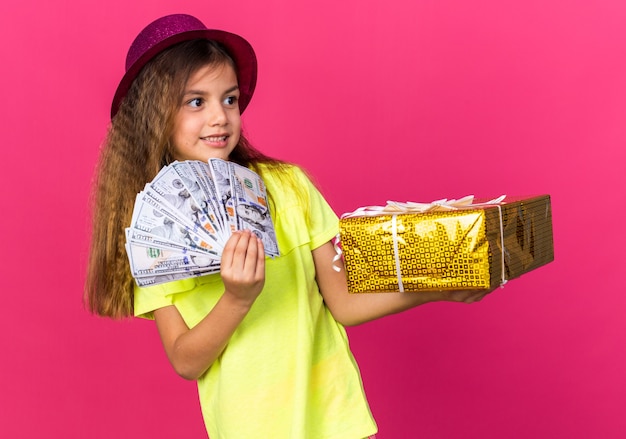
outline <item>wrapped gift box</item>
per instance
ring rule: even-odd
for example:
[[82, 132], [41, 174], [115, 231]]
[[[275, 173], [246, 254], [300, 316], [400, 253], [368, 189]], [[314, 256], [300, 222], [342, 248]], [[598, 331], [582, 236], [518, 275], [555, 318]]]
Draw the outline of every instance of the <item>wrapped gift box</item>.
[[340, 238], [346, 269], [349, 291], [353, 293], [403, 291], [492, 289], [552, 261], [554, 257], [550, 196], [542, 195], [533, 197], [515, 198], [493, 204], [470, 203], [464, 206], [447, 208], [444, 203], [436, 203], [430, 211], [419, 213], [387, 212], [382, 208], [377, 212], [360, 216], [357, 212], [340, 220]]

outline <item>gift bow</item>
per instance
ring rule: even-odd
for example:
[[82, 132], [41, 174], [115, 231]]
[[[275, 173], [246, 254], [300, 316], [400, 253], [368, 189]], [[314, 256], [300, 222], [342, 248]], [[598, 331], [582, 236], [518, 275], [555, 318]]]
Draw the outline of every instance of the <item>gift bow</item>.
[[453, 210], [489, 205], [498, 205], [505, 199], [506, 194], [489, 201], [481, 203], [474, 203], [474, 195], [468, 195], [458, 200], [454, 199], [449, 200], [445, 199], [437, 200], [430, 203], [407, 202], [387, 201], [387, 206], [369, 206], [361, 207], [352, 212], [344, 213], [341, 218], [368, 216], [391, 215], [401, 213], [420, 213]]
[[[397, 242], [397, 235], [396, 218], [398, 214], [435, 212], [440, 211], [449, 211], [465, 209], [470, 209], [475, 207], [495, 205], [498, 208], [500, 220], [501, 254], [502, 274], [500, 287], [504, 287], [507, 282], [505, 271], [505, 259], [504, 236], [501, 205], [506, 196], [504, 195], [483, 203], [474, 203], [474, 195], [468, 195], [458, 200], [452, 199], [453, 200], [443, 199], [434, 201], [430, 203], [404, 202], [388, 201], [386, 206], [367, 206], [359, 208], [352, 212], [344, 213], [341, 218], [390, 215], [392, 216], [392, 230], [394, 249], [394, 255], [399, 288], [400, 292], [404, 292], [400, 267], [400, 263]], [[334, 246], [336, 253], [333, 259], [333, 268], [336, 272], [341, 270], [335, 264], [342, 256], [342, 250], [340, 246], [340, 234], [338, 234], [335, 241]]]

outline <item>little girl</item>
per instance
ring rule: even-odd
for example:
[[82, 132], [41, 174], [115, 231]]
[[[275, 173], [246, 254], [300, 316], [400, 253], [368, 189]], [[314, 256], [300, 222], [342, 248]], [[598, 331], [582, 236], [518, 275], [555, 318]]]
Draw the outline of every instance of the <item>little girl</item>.
[[[368, 406], [357, 366], [348, 346], [344, 325], [355, 325], [426, 303], [440, 300], [472, 302], [481, 299], [485, 292], [439, 292], [412, 294], [348, 294], [344, 270], [333, 269], [335, 251], [331, 241], [338, 231], [338, 218], [303, 171], [297, 166], [270, 158], [251, 146], [241, 132], [241, 115], [249, 103], [256, 85], [257, 60], [248, 41], [229, 32], [208, 29], [196, 18], [186, 15], [170, 15], [154, 21], [139, 34], [128, 51], [125, 74], [113, 99], [111, 124], [101, 156], [94, 185], [93, 228], [86, 292], [91, 312], [114, 318], [133, 316], [153, 318], [167, 355], [176, 372], [184, 378], [197, 381], [204, 421], [211, 439], [227, 438], [360, 439], [376, 434], [376, 426]], [[135, 196], [164, 166], [175, 160], [207, 160], [211, 158], [226, 159], [255, 170], [264, 180], [270, 199], [270, 208], [281, 256], [266, 261], [262, 242], [254, 235], [244, 231], [233, 233], [222, 252], [221, 273], [141, 288], [133, 283], [125, 250], [124, 228], [130, 224]]]

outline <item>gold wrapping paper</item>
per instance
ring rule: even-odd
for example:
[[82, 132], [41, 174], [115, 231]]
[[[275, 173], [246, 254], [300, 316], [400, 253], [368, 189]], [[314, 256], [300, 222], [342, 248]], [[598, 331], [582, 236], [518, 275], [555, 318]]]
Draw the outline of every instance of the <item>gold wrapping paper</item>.
[[492, 289], [502, 284], [504, 280], [511, 280], [554, 260], [550, 196], [543, 195], [534, 197], [510, 199], [497, 206], [493, 205], [424, 213], [386, 214], [378, 216], [348, 217], [340, 220], [340, 238], [344, 256], [349, 289], [350, 293], [441, 290]]

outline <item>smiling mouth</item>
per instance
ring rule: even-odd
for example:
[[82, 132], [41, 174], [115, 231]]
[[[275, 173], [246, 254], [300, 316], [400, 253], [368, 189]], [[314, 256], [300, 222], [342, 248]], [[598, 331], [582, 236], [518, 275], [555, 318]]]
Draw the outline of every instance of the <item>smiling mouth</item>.
[[227, 141], [225, 140], [229, 137], [226, 135], [222, 135], [224, 136], [211, 136], [201, 138], [210, 142], [220, 142]]

